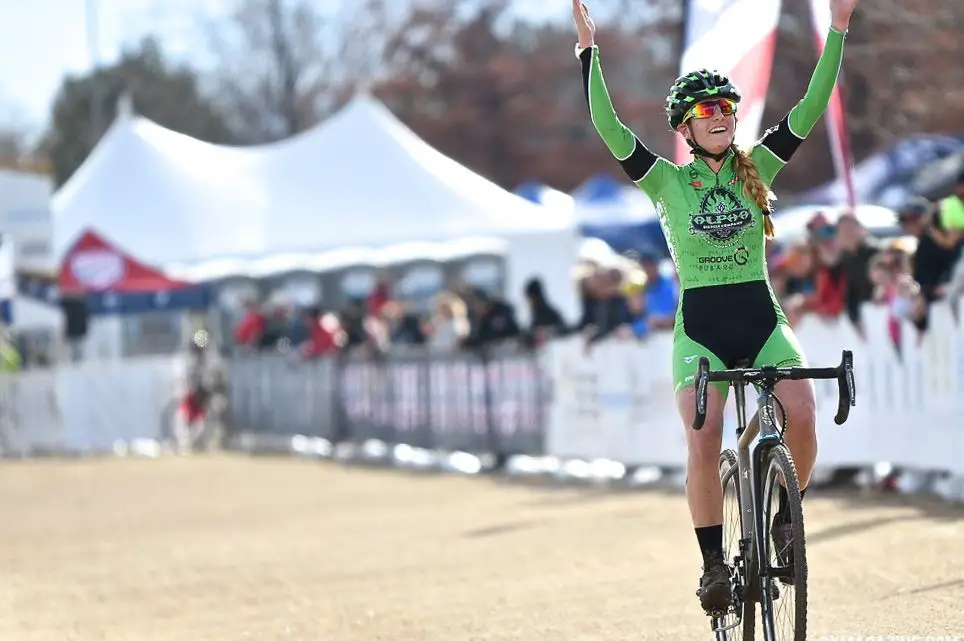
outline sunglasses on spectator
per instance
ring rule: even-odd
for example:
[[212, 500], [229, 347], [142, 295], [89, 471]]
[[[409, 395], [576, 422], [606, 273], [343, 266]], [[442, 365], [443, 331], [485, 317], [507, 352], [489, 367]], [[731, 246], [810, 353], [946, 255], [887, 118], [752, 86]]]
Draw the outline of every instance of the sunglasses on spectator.
[[734, 115], [737, 111], [737, 104], [731, 100], [723, 99], [717, 99], [715, 100], [709, 100], [697, 103], [688, 111], [684, 118], [684, 122], [690, 119], [704, 119], [714, 117], [717, 107], [724, 116]]
[[835, 237], [836, 233], [835, 227], [831, 225], [826, 225], [818, 228], [813, 231], [814, 236], [821, 239], [829, 239]]

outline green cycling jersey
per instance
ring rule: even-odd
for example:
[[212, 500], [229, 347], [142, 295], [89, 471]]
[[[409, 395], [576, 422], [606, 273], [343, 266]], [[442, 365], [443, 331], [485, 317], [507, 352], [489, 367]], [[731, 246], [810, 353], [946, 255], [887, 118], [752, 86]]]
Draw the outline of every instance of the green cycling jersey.
[[[732, 159], [724, 162], [717, 173], [700, 157], [681, 167], [655, 155], [617, 118], [604, 81], [597, 46], [579, 51], [585, 92], [593, 125], [632, 181], [647, 193], [656, 206], [660, 223], [679, 275], [681, 293], [674, 331], [673, 354], [673, 377], [676, 393], [691, 383], [698, 358], [707, 356], [713, 369], [732, 368], [745, 359], [755, 367], [764, 365], [799, 366], [807, 364], [802, 350], [770, 286], [766, 267], [763, 211], [746, 194]], [[841, 63], [845, 33], [831, 29], [806, 93], [778, 125], [768, 130], [749, 153], [767, 189], [807, 136], [828, 105]], [[713, 383], [725, 398], [728, 390], [727, 383]]]
[[[725, 162], [717, 174], [700, 157], [681, 167], [652, 153], [616, 115], [603, 77], [598, 45], [580, 51], [584, 85], [593, 124], [609, 149], [635, 184], [647, 193], [656, 206], [658, 217], [678, 272], [681, 289], [767, 280], [764, 247], [763, 214], [755, 202], [746, 196], [732, 161]], [[845, 33], [831, 29], [805, 95], [779, 124], [766, 132], [750, 153], [767, 188], [809, 133], [828, 105], [841, 64]]]

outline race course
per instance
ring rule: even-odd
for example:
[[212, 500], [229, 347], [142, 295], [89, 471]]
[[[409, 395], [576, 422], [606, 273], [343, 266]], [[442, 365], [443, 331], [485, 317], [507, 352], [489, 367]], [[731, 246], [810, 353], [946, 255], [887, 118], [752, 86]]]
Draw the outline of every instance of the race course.
[[[684, 499], [679, 492], [590, 490], [529, 482], [352, 467], [330, 462], [214, 455], [184, 458], [6, 462], [0, 465], [0, 640], [6, 641], [200, 641], [205, 640], [434, 641], [710, 639], [707, 620], [700, 612], [695, 593], [700, 564]], [[886, 499], [813, 491], [806, 502], [811, 580], [810, 639], [840, 634], [964, 636], [964, 509], [928, 500]]]

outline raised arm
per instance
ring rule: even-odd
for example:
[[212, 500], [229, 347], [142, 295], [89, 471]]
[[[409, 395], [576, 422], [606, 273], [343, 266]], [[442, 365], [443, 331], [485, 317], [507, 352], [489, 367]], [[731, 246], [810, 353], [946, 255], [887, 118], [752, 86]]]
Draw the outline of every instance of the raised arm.
[[818, 61], [804, 97], [792, 108], [788, 115], [790, 130], [800, 139], [806, 138], [829, 104], [842, 62], [845, 31], [838, 31], [832, 27], [828, 33], [823, 51]]
[[576, 52], [581, 63], [584, 92], [593, 125], [604, 142], [631, 180], [653, 197], [659, 192], [665, 168], [670, 164], [651, 152], [618, 117], [613, 106], [602, 72], [598, 47], [594, 41], [595, 28], [589, 15], [587, 7], [578, 0], [573, 0], [573, 14], [579, 37]]
[[821, 55], [814, 70], [804, 97], [797, 103], [777, 126], [768, 130], [754, 151], [754, 156], [764, 181], [768, 186], [778, 171], [788, 162], [823, 114], [829, 104], [842, 63], [844, 43], [850, 17], [859, 0], [831, 0], [832, 23]]

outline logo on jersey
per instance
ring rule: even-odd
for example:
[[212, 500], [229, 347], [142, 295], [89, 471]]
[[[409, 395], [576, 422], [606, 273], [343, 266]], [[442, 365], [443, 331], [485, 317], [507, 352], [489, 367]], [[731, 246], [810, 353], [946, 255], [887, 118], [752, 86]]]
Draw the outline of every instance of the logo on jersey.
[[728, 266], [732, 265], [741, 266], [747, 264], [750, 253], [748, 247], [741, 246], [732, 253], [723, 255], [713, 256], [700, 256], [697, 262], [701, 265], [709, 265]]
[[690, 230], [692, 234], [699, 234], [718, 247], [725, 247], [730, 246], [739, 240], [743, 234], [753, 223], [752, 211], [730, 190], [725, 187], [714, 187], [702, 198], [699, 213], [690, 214]]

